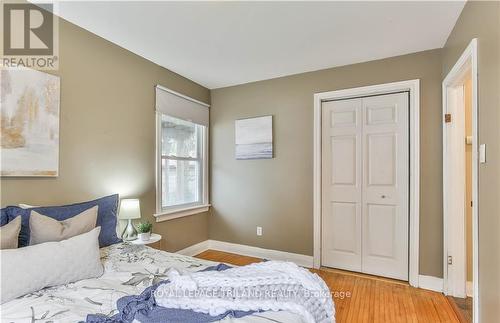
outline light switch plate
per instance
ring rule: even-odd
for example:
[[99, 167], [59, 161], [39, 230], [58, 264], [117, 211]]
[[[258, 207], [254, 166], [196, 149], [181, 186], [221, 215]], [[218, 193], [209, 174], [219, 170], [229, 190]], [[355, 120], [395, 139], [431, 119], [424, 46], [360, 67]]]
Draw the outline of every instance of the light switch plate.
[[486, 163], [486, 145], [484, 144], [480, 144], [479, 149], [479, 163]]

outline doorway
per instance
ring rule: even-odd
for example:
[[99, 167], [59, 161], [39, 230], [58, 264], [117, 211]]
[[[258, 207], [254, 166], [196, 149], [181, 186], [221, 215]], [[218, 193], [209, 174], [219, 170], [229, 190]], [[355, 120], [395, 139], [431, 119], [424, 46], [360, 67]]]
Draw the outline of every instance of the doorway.
[[478, 206], [478, 171], [479, 155], [477, 122], [478, 118], [477, 95], [477, 42], [474, 38], [443, 82], [443, 197], [444, 219], [444, 293], [451, 297], [461, 311], [466, 321], [479, 322], [478, 303]]
[[[314, 267], [329, 266], [405, 280], [413, 286], [418, 286], [419, 196], [419, 79], [314, 94], [314, 101], [314, 237]], [[334, 220], [336, 228], [343, 226], [347, 229], [329, 237], [328, 230]], [[335, 141], [327, 133], [340, 136]], [[344, 160], [341, 155], [351, 158], [351, 162]], [[342, 185], [352, 187], [344, 190]], [[348, 233], [354, 233], [353, 240]], [[370, 169], [379, 171], [370, 173]], [[340, 153], [331, 154], [335, 150]]]

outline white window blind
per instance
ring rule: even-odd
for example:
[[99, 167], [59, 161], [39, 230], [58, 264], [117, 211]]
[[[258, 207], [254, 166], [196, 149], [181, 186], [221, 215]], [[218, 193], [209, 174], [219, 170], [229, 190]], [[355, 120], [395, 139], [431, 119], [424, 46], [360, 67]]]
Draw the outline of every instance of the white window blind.
[[209, 123], [209, 109], [207, 104], [187, 97], [183, 95], [167, 89], [160, 86], [156, 86], [156, 109], [157, 111], [170, 116], [176, 118], [191, 122], [208, 127]]

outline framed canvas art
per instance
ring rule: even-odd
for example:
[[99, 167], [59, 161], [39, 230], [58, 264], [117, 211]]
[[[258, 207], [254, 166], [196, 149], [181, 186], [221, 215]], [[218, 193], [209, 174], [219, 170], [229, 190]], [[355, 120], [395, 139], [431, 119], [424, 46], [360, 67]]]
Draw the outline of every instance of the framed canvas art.
[[1, 127], [0, 151], [1, 155], [1, 176], [58, 176], [59, 154], [59, 121], [60, 99], [60, 77], [46, 73], [24, 68], [2, 69], [0, 82], [1, 92], [0, 102], [1, 106], [1, 113], [0, 117]]
[[249, 118], [236, 120], [235, 125], [235, 157], [240, 160], [247, 159], [268, 159], [273, 158], [273, 116], [263, 116], [261, 117]]

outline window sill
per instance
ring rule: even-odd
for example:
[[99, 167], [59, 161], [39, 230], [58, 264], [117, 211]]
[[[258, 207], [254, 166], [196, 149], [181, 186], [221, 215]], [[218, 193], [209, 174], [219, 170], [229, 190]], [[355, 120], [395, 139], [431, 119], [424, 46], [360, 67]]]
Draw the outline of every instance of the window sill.
[[163, 212], [155, 214], [154, 215], [155, 219], [156, 217], [156, 222], [161, 222], [170, 220], [183, 217], [201, 213], [208, 211], [211, 205], [209, 204], [205, 204], [207, 205], [199, 205], [187, 208], [168, 211]]

